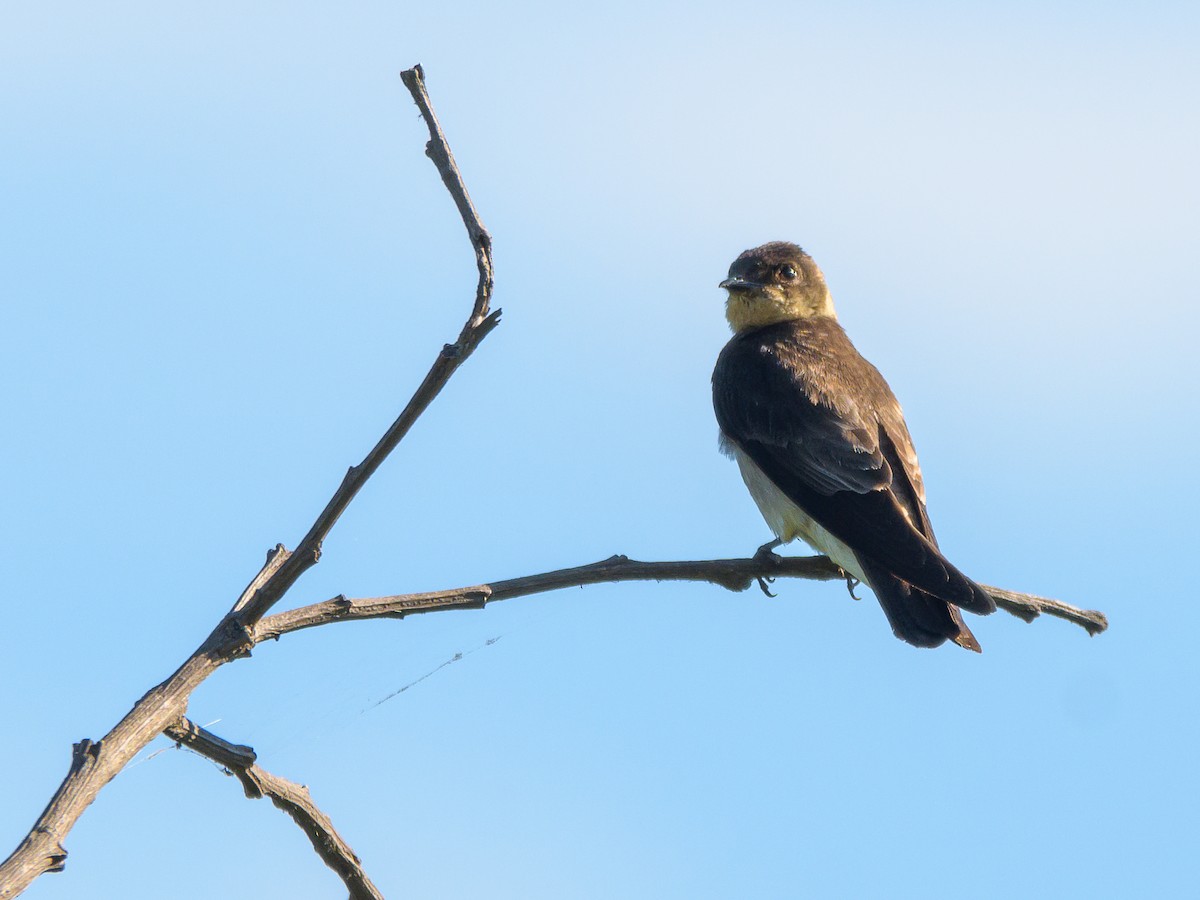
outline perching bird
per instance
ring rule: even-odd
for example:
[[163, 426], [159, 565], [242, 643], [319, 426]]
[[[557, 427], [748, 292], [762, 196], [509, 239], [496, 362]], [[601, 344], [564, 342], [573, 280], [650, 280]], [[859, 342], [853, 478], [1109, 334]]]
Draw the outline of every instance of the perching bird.
[[996, 604], [980, 586], [957, 570], [940, 552], [926, 511], [924, 486], [913, 445], [897, 400], [879, 372], [857, 352], [837, 320], [824, 276], [811, 257], [793, 243], [773, 242], [740, 254], [719, 286], [728, 290], [726, 314], [734, 335], [720, 354], [713, 375], [713, 396], [723, 450], [736, 460], [747, 487], [776, 538], [764, 551], [799, 537], [874, 591], [897, 637], [915, 646], [934, 647], [949, 639], [969, 650], [982, 649], [958, 612], [992, 613]]

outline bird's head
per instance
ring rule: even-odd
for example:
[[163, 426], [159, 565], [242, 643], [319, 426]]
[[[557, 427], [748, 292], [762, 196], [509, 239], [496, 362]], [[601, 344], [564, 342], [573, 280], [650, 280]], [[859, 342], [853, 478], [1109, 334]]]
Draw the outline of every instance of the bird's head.
[[835, 316], [832, 300], [823, 275], [813, 259], [797, 245], [785, 242], [772, 242], [744, 252], [731, 264], [727, 278], [718, 285], [727, 290], [726, 316], [734, 332], [738, 333], [785, 321], [817, 316]]

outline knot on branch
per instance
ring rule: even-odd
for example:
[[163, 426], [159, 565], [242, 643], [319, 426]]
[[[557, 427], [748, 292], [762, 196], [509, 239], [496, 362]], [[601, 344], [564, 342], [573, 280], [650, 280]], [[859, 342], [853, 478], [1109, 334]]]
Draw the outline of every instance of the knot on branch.
[[[51, 829], [40, 825], [33, 830], [33, 834], [44, 836], [54, 843], [44, 851], [46, 864], [45, 872], [59, 873], [65, 870], [68, 853]], [[8, 893], [3, 893], [3, 885], [0, 885], [0, 897], [8, 897]]]
[[85, 738], [73, 745], [72, 766], [72, 771], [77, 771], [94, 765], [99, 758], [102, 747], [102, 742], [95, 742]]
[[762, 578], [756, 579], [744, 574], [736, 572], [720, 573], [714, 573], [713, 580], [715, 584], [732, 592], [743, 592], [749, 589], [750, 586], [757, 581], [761, 584]]

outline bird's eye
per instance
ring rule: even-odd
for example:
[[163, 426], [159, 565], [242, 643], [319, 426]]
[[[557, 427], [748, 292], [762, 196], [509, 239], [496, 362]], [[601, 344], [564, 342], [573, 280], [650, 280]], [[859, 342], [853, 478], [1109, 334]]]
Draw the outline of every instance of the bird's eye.
[[795, 280], [797, 276], [797, 271], [792, 265], [784, 265], [779, 269], [779, 273], [782, 278], [786, 280]]

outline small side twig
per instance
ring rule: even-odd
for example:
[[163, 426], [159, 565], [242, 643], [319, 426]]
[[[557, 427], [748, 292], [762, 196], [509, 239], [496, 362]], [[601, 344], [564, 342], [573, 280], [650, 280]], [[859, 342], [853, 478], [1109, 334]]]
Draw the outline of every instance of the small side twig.
[[268, 797], [276, 807], [292, 818], [305, 834], [324, 863], [340, 877], [348, 890], [351, 900], [383, 900], [383, 896], [366, 874], [358, 857], [336, 830], [328, 816], [317, 807], [306, 787], [276, 776], [260, 767], [254, 750], [246, 745], [231, 744], [181, 715], [174, 723], [162, 732], [174, 741], [216, 762], [238, 778], [247, 797], [253, 799]]

